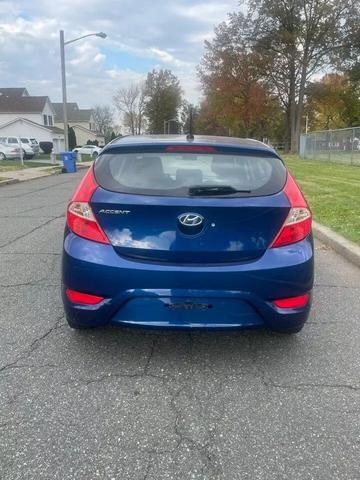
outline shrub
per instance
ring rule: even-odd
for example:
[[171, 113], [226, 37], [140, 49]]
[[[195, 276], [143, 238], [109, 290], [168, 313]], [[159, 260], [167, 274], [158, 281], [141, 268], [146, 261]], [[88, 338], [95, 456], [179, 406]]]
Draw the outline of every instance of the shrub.
[[76, 147], [77, 143], [76, 135], [74, 130], [72, 127], [68, 127], [68, 134], [69, 150], [73, 150]]
[[41, 141], [40, 140], [39, 145], [42, 151], [46, 154], [50, 154], [53, 148], [53, 144], [54, 143], [45, 141]]

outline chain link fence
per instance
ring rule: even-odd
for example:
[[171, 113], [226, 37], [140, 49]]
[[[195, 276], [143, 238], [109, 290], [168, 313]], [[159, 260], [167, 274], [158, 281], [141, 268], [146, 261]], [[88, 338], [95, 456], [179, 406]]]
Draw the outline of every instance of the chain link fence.
[[354, 128], [350, 128], [334, 130], [319, 131], [301, 135], [300, 144], [300, 156], [303, 158], [360, 166], [360, 126]]

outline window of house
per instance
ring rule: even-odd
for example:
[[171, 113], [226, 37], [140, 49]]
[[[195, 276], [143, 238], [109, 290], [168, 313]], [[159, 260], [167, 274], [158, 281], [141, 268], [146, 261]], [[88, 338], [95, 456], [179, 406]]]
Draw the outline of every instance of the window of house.
[[48, 116], [44, 114], [43, 117], [43, 121], [44, 125], [46, 125], [47, 127], [48, 123]]
[[49, 115], [48, 118], [48, 124], [49, 126], [53, 126], [53, 117]]

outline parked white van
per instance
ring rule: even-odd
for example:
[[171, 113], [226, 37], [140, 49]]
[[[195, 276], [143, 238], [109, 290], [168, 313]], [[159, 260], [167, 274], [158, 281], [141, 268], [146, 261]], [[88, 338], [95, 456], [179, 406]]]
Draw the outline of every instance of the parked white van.
[[23, 155], [24, 159], [32, 159], [35, 155], [35, 153], [30, 143], [23, 143], [22, 140], [19, 146], [19, 142], [18, 137], [12, 137], [8, 136], [10, 137], [0, 137], [0, 142], [10, 146], [17, 147], [21, 147], [23, 151]]
[[25, 144], [29, 145], [33, 150], [35, 155], [38, 155], [40, 151], [40, 147], [38, 142], [35, 138], [21, 137], [20, 138], [22, 146], [24, 144]]

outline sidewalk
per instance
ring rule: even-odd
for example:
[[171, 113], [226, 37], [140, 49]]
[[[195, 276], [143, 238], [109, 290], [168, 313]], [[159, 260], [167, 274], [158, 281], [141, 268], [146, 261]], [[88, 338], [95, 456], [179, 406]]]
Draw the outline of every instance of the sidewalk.
[[[4, 177], [6, 180], [0, 180], [0, 186], [3, 185], [21, 182], [56, 174], [61, 173], [61, 165], [53, 165], [49, 164], [48, 166], [40, 167], [29, 168], [18, 170], [0, 172], [0, 177]], [[77, 170], [88, 168], [92, 164], [91, 160], [90, 162], [82, 162], [81, 164], [77, 164]]]

